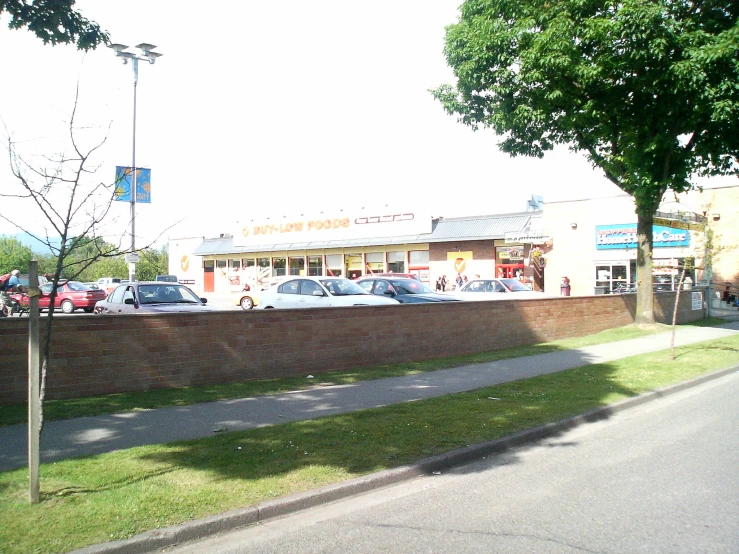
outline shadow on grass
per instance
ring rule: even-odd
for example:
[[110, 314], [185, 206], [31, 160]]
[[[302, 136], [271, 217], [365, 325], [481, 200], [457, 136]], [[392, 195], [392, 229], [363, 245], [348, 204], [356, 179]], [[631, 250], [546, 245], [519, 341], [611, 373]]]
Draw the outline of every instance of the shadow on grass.
[[[588, 411], [641, 392], [621, 385], [613, 376], [615, 371], [608, 363], [484, 388], [474, 391], [310, 420], [232, 433], [200, 440], [174, 443], [171, 450], [143, 455], [146, 461], [216, 473], [223, 479], [230, 481], [259, 481], [301, 472], [314, 467], [338, 468], [351, 475], [359, 475], [407, 464], [456, 449], [500, 438], [517, 432]], [[549, 436], [533, 443], [543, 441], [552, 447], [577, 446], [571, 443], [558, 443]], [[517, 462], [517, 457], [509, 452], [505, 455], [509, 463]]]

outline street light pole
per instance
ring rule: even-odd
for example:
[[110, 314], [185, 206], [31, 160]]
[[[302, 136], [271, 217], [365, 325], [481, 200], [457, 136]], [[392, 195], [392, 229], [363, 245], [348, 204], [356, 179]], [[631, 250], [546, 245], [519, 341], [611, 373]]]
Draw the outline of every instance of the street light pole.
[[121, 58], [125, 65], [131, 59], [134, 79], [133, 82], [133, 120], [132, 149], [130, 217], [131, 217], [131, 258], [129, 262], [129, 281], [136, 281], [136, 235], [135, 228], [137, 185], [136, 144], [136, 122], [137, 104], [138, 60], [148, 60], [150, 64], [154, 64], [157, 58], [163, 55], [153, 51], [157, 46], [146, 43], [142, 43], [136, 46], [140, 51], [139, 55], [126, 51], [128, 46], [116, 43], [108, 46], [115, 51], [115, 55]]

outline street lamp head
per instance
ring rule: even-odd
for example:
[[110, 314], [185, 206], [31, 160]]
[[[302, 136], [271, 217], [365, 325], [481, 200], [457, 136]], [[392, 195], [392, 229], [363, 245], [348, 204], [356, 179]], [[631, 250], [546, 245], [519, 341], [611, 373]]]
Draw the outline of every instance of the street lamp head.
[[149, 52], [146, 56], [150, 64], [154, 64], [157, 58], [163, 55], [163, 54], [155, 52]]
[[114, 50], [117, 56], [128, 48], [128, 46], [117, 43], [112, 43], [114, 44], [109, 44], [108, 47]]

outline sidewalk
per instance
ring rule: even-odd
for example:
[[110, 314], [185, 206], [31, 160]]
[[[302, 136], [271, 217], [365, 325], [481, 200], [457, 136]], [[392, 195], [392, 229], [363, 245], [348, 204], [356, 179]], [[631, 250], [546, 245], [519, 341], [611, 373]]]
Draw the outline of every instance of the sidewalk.
[[[213, 436], [214, 432], [244, 430], [273, 424], [303, 420], [477, 389], [483, 387], [560, 371], [589, 364], [602, 363], [641, 354], [670, 348], [670, 333], [666, 332], [641, 338], [558, 352], [459, 367], [416, 375], [361, 382], [351, 385], [331, 386], [283, 394], [75, 419], [46, 422], [41, 439], [41, 461], [45, 462], [129, 448], [136, 446]], [[0, 427], [0, 472], [27, 465], [27, 425]], [[739, 332], [739, 309], [726, 316], [736, 320], [721, 327], [681, 327], [676, 334], [675, 345], [680, 346], [729, 336]], [[721, 317], [720, 310], [714, 310], [714, 315]]]

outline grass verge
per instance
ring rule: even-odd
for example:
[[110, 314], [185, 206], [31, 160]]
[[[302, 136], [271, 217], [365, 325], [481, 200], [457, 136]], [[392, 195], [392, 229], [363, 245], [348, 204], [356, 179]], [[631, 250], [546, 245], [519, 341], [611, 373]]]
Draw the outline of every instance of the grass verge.
[[[166, 407], [275, 394], [330, 385], [349, 384], [361, 381], [408, 375], [471, 364], [489, 362], [593, 345], [634, 338], [670, 329], [663, 325], [648, 329], [638, 328], [632, 325], [609, 330], [589, 336], [519, 347], [510, 348], [469, 355], [437, 359], [418, 362], [372, 366], [353, 370], [321, 373], [308, 380], [305, 376], [265, 380], [248, 381], [217, 385], [177, 388], [126, 393], [65, 400], [49, 400], [44, 403], [44, 419], [48, 421]], [[0, 405], [0, 425], [9, 425], [27, 422], [27, 408], [25, 404], [5, 406]]]
[[290, 423], [196, 440], [137, 448], [97, 456], [41, 465], [42, 502], [36, 506], [27, 503], [27, 469], [0, 473], [0, 543], [5, 554], [61, 552], [101, 542], [126, 538], [141, 532], [215, 514], [403, 464], [466, 445], [499, 438], [510, 433], [570, 416], [739, 363], [739, 335], [678, 348], [676, 360], [670, 361], [669, 350], [481, 389], [476, 391], [296, 423]]

